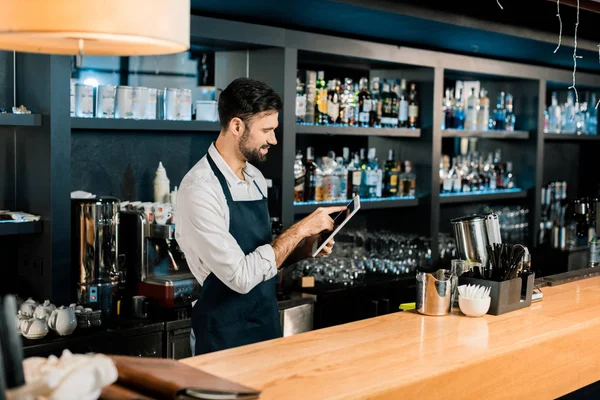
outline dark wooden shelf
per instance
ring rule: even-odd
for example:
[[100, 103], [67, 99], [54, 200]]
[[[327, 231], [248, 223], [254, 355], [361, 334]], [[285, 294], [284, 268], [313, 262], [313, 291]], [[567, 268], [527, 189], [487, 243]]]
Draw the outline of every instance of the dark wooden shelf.
[[565, 134], [560, 134], [546, 133], [543, 138], [548, 141], [600, 141], [600, 135], [587, 135]]
[[333, 126], [321, 126], [297, 124], [296, 127], [296, 134], [332, 135], [346, 135], [369, 136], [403, 137], [409, 137], [416, 138], [420, 137], [421, 133], [420, 129], [400, 128], [373, 128], [355, 127]]
[[[365, 199], [361, 198], [361, 209], [367, 210], [372, 209], [383, 209], [405, 207], [413, 207], [418, 205], [419, 203], [418, 199], [413, 197], [406, 197], [402, 198], [396, 197], [390, 197], [388, 198], [375, 198], [371, 199], [369, 198]], [[344, 205], [348, 203], [350, 199], [346, 200], [329, 201], [319, 202], [294, 202], [294, 214], [307, 214], [312, 212], [319, 207], [326, 207], [331, 206]]]
[[12, 222], [0, 222], [0, 236], [18, 235], [40, 233], [42, 230], [42, 221]]
[[186, 131], [209, 132], [220, 132], [220, 127], [219, 122], [197, 121], [144, 120], [125, 119], [107, 118], [83, 118], [71, 117], [71, 128], [77, 130], [122, 130], [145, 131], [149, 130], [156, 131]]
[[471, 138], [494, 139], [529, 139], [529, 131], [505, 131], [499, 130], [477, 131], [450, 129], [442, 130], [442, 137], [464, 137]]
[[42, 119], [40, 114], [22, 114], [4, 113], [0, 113], [0, 126], [41, 126]]
[[514, 199], [524, 198], [527, 197], [527, 191], [523, 189], [501, 189], [494, 191], [490, 191], [455, 193], [440, 193], [440, 204], [449, 204], [464, 203], [488, 201]]

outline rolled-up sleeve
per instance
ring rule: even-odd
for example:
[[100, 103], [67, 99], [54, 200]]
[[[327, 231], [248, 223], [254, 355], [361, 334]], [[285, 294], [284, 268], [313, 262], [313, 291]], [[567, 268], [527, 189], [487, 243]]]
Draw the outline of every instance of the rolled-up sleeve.
[[247, 255], [243, 251], [229, 231], [225, 218], [223, 206], [217, 197], [218, 195], [212, 188], [193, 185], [180, 189], [177, 200], [179, 223], [177, 227], [187, 246], [192, 246], [202, 262], [216, 277], [233, 290], [243, 294], [247, 293], [258, 284], [276, 275], [277, 271], [274, 250], [270, 244], [263, 245]]

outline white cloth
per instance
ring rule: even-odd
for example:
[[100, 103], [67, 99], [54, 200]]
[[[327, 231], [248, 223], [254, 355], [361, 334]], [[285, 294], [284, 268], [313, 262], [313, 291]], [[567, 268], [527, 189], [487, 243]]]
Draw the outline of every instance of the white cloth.
[[26, 384], [18, 388], [7, 391], [7, 400], [36, 400], [42, 398], [50, 400], [93, 400], [99, 398], [102, 388], [116, 382], [118, 377], [118, 371], [113, 361], [108, 357], [102, 354], [73, 354], [68, 350], [64, 350], [60, 358], [53, 355], [47, 358], [39, 357], [31, 357], [24, 360], [23, 365]]
[[[217, 177], [212, 170], [205, 155], [186, 175], [179, 186], [177, 198], [177, 208], [175, 213], [176, 239], [185, 256], [191, 271], [202, 286], [210, 271], [222, 282], [234, 291], [244, 294], [248, 292], [258, 284], [275, 276], [277, 272], [274, 250], [270, 244], [262, 245], [246, 256], [235, 239], [229, 232], [229, 210], [226, 199]], [[218, 152], [212, 143], [208, 152], [219, 169], [226, 179], [233, 201], [259, 200], [263, 197], [260, 191], [267, 196], [267, 184], [261, 172], [248, 162], [244, 169], [244, 180], [239, 179]], [[259, 190], [253, 182], [258, 184]]]

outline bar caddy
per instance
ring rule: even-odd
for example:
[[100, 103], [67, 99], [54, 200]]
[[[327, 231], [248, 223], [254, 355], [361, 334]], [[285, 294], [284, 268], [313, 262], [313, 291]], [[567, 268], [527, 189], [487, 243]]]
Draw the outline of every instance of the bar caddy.
[[497, 214], [492, 213], [481, 215], [472, 215], [451, 220], [457, 245], [459, 258], [465, 262], [457, 262], [456, 265], [462, 265], [463, 268], [452, 268], [452, 273], [458, 276], [458, 285], [479, 285], [490, 288], [491, 303], [487, 314], [498, 315], [531, 306], [535, 275], [531, 270], [531, 256], [527, 248], [521, 244], [502, 244]]

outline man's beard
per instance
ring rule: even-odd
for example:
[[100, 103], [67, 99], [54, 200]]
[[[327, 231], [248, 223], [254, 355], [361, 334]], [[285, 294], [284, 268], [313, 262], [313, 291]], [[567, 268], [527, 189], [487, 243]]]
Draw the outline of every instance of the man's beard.
[[249, 139], [249, 132], [247, 129], [242, 135], [240, 139], [238, 147], [240, 152], [246, 159], [246, 160], [252, 164], [255, 164], [264, 162], [267, 160], [267, 156], [260, 153], [261, 149], [270, 147], [266, 144], [258, 149], [254, 149], [247, 146], [247, 143]]

